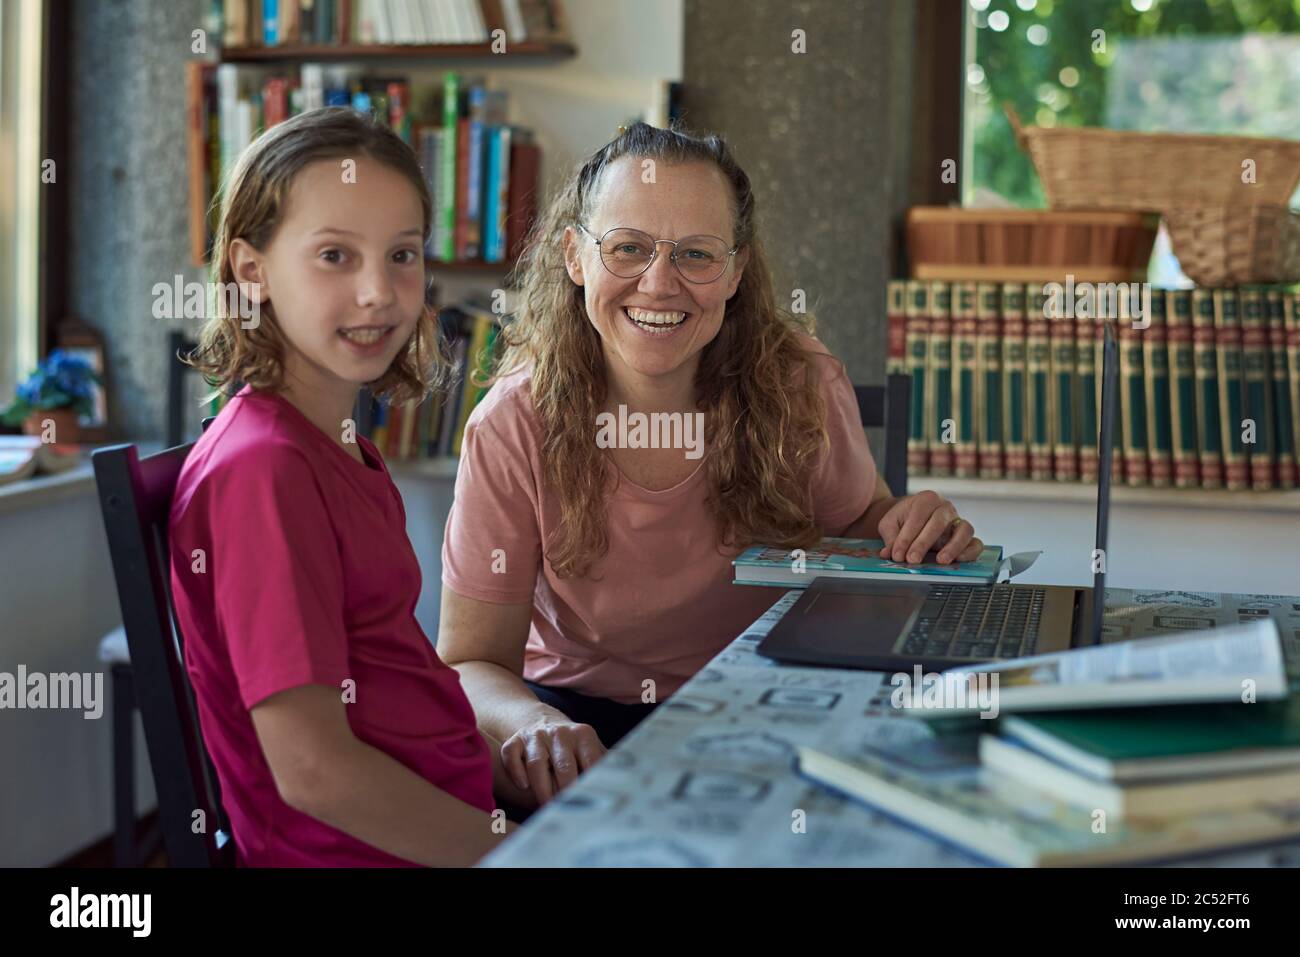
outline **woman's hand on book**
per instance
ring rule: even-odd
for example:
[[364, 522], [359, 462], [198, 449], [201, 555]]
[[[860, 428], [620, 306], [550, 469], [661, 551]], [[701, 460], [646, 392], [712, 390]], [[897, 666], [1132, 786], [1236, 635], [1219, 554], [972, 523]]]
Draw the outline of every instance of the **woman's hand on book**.
[[920, 563], [930, 551], [938, 550], [938, 561], [942, 563], [972, 561], [978, 558], [984, 546], [982, 541], [974, 536], [974, 529], [970, 522], [960, 518], [954, 505], [933, 491], [924, 491], [897, 500], [880, 520], [878, 532], [885, 545], [879, 556], [898, 562]]

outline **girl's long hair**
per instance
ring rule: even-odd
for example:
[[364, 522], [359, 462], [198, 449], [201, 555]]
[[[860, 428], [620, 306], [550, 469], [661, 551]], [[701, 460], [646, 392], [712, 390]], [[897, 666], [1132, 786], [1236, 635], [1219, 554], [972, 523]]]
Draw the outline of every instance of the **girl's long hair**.
[[[259, 250], [265, 250], [282, 222], [292, 181], [303, 168], [316, 161], [370, 158], [405, 176], [415, 190], [422, 208], [423, 238], [428, 239], [432, 217], [432, 200], [414, 152], [394, 132], [371, 117], [347, 107], [332, 107], [303, 112], [268, 129], [247, 147], [222, 182], [219, 220], [211, 257], [211, 279], [218, 289], [232, 290], [236, 279], [228, 256], [234, 239], [243, 239]], [[282, 386], [286, 343], [276, 321], [273, 301], [260, 304], [259, 322], [246, 329], [233, 296], [217, 295], [200, 335], [198, 348], [183, 359], [203, 373], [208, 382], [224, 392], [241, 382], [259, 390], [277, 390]], [[382, 377], [369, 385], [373, 394], [393, 402], [422, 398], [448, 381], [449, 363], [435, 326], [435, 313], [427, 299], [407, 347], [400, 351]]]
[[532, 229], [517, 271], [522, 289], [514, 321], [503, 331], [504, 351], [495, 379], [531, 364], [531, 397], [543, 429], [541, 457], [547, 487], [559, 498], [561, 521], [544, 551], [557, 577], [584, 576], [608, 549], [607, 502], [619, 475], [595, 441], [597, 417], [606, 399], [607, 381], [600, 336], [586, 315], [583, 289], [570, 279], [564, 265], [564, 231], [590, 216], [604, 173], [611, 163], [626, 156], [672, 163], [706, 161], [722, 172], [731, 189], [735, 243], [749, 252], [737, 293], [727, 302], [720, 331], [702, 352], [695, 383], [697, 408], [705, 413], [708, 491], [707, 506], [715, 522], [719, 548], [742, 548], [757, 543], [791, 548], [812, 546], [821, 535], [813, 519], [809, 489], [812, 471], [826, 450], [825, 405], [818, 388], [816, 361], [800, 342], [800, 332], [813, 332], [812, 317], [798, 317], [777, 305], [766, 257], [756, 231], [755, 198], [749, 179], [722, 138], [635, 123], [588, 159]]

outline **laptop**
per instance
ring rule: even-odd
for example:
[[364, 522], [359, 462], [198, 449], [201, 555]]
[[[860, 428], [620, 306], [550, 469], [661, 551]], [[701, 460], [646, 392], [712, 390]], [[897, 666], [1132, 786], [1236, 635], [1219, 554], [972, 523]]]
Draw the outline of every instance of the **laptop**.
[[[884, 671], [910, 671], [916, 666], [931, 672], [993, 660], [1062, 651], [1101, 643], [1105, 601], [1104, 560], [1089, 589], [1067, 586], [1004, 584], [912, 584], [817, 577], [756, 648], [761, 655], [783, 662]], [[1095, 547], [1106, 556], [1118, 361], [1113, 323], [1105, 322], [1100, 420], [1098, 486]]]

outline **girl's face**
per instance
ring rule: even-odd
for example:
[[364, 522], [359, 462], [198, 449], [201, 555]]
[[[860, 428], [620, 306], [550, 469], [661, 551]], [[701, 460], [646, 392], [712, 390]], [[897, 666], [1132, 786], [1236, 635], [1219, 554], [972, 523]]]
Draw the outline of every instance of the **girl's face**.
[[[620, 278], [606, 269], [593, 238], [571, 226], [565, 232], [566, 269], [574, 282], [584, 288], [587, 316], [600, 335], [610, 376], [624, 380], [628, 375], [655, 378], [678, 374], [694, 375], [700, 353], [721, 328], [726, 302], [737, 292], [747, 253], [739, 250], [716, 280], [704, 284], [687, 281], [669, 258], [674, 247], [661, 243], [649, 269], [636, 278]], [[721, 238], [729, 250], [734, 244], [731, 187], [719, 169], [704, 161], [675, 164], [656, 161], [648, 167], [640, 157], [624, 156], [607, 167], [589, 218], [583, 224], [597, 239], [613, 227], [632, 227], [656, 239], [678, 240], [702, 234]], [[654, 321], [650, 328], [633, 320]]]
[[424, 304], [424, 272], [421, 204], [416, 190], [402, 174], [364, 155], [355, 159], [355, 175], [345, 173], [342, 159], [321, 160], [304, 167], [292, 181], [282, 222], [260, 260], [262, 292], [274, 305], [275, 316], [287, 344], [285, 378], [340, 395], [382, 377], [413, 333]]

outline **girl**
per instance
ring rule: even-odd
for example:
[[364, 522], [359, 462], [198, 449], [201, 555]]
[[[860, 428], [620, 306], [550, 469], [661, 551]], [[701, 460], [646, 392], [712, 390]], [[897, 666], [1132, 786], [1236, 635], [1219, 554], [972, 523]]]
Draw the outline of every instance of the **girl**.
[[222, 306], [205, 327], [193, 362], [215, 386], [244, 385], [193, 447], [179, 478], [170, 515], [173, 594], [202, 729], [218, 777], [241, 864], [256, 866], [468, 865], [501, 841], [506, 822], [494, 810], [493, 780], [512, 803], [527, 803], [527, 795], [511, 788], [500, 767], [500, 744], [481, 736], [456, 672], [443, 664], [413, 615], [421, 583], [400, 497], [374, 445], [355, 433], [351, 417], [362, 384], [393, 401], [425, 395], [444, 370], [426, 300], [423, 249], [431, 221], [431, 199], [412, 151], [392, 132], [346, 107], [306, 112], [269, 129], [244, 152], [226, 182], [213, 260], [223, 289], [236, 282], [250, 294], [237, 316]]
[[[443, 550], [443, 591], [439, 649], [461, 673], [484, 731], [505, 742], [503, 756], [516, 782], [544, 801], [568, 783], [767, 609], [775, 598], [769, 589], [733, 586], [730, 560], [745, 546], [758, 543], [807, 548], [825, 535], [882, 538], [893, 560], [917, 562], [933, 547], [943, 562], [973, 559], [983, 546], [951, 504], [931, 491], [897, 499], [877, 476], [848, 376], [805, 321], [779, 309], [757, 228], [755, 193], [724, 141], [636, 124], [594, 154], [552, 204], [537, 231], [524, 267], [520, 303], [498, 381], [469, 418]], [[620, 421], [627, 414], [703, 415], [704, 457], [694, 448], [603, 447], [596, 441], [604, 415]]]

